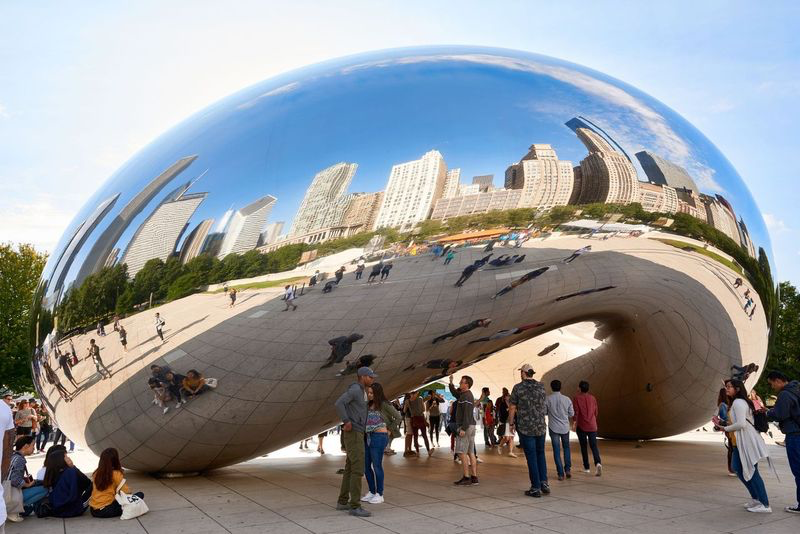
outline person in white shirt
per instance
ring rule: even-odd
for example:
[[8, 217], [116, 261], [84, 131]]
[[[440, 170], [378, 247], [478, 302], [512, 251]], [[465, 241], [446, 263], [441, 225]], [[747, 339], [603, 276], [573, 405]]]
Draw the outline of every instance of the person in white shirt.
[[[565, 477], [571, 479], [571, 457], [569, 441], [569, 434], [574, 415], [574, 409], [571, 399], [561, 394], [561, 381], [554, 380], [549, 384], [553, 393], [547, 397], [545, 402], [548, 419], [548, 429], [553, 450], [553, 454], [559, 481], [563, 481]], [[563, 449], [564, 458], [562, 462], [560, 449]]]
[[295, 294], [294, 290], [291, 285], [286, 285], [285, 288], [284, 300], [286, 305], [284, 311], [288, 311], [291, 305], [293, 311], [297, 309], [297, 307], [294, 303], [295, 298]]
[[157, 334], [164, 344], [163, 327], [165, 322], [158, 312], [156, 312], [154, 322]]

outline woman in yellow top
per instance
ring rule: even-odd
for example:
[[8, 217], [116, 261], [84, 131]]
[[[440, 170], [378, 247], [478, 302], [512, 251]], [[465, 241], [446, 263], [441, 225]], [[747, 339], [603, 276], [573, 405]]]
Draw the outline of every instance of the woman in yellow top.
[[[120, 504], [115, 499], [117, 487], [124, 477], [117, 450], [113, 448], [107, 448], [101, 453], [97, 470], [93, 473], [92, 480], [93, 486], [91, 496], [89, 500], [90, 512], [93, 517], [103, 518], [121, 517], [122, 511]], [[125, 483], [121, 488], [124, 493], [130, 493], [129, 487]], [[136, 492], [137, 497], [144, 498], [143, 492]]]
[[196, 370], [192, 369], [187, 372], [186, 376], [182, 382], [182, 392], [187, 399], [193, 398], [209, 389], [209, 387], [206, 383], [205, 378]]

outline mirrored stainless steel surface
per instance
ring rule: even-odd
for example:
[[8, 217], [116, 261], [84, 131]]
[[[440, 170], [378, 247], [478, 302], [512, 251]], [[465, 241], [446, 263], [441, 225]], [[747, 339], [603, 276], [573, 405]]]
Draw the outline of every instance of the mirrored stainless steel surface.
[[[707, 138], [665, 105], [619, 81], [581, 66], [523, 52], [482, 48], [448, 47], [393, 50], [339, 59], [285, 74], [241, 91], [192, 116], [134, 156], [86, 202], [51, 256], [37, 293], [31, 334], [33, 371], [39, 392], [67, 436], [97, 452], [116, 446], [126, 467], [149, 471], [184, 472], [221, 467], [263, 454], [338, 424], [333, 402], [354, 378], [358, 365], [371, 365], [390, 396], [466, 371], [495, 394], [518, 379], [515, 368], [530, 362], [543, 382], [560, 379], [569, 394], [585, 379], [600, 402], [600, 436], [647, 439], [697, 428], [712, 414], [721, 380], [750, 363], [763, 367], [774, 295], [769, 239], [761, 215], [737, 172]], [[195, 369], [212, 386], [180, 405], [180, 377]], [[287, 284], [297, 298], [283, 301]], [[760, 373], [749, 368], [749, 385]]]

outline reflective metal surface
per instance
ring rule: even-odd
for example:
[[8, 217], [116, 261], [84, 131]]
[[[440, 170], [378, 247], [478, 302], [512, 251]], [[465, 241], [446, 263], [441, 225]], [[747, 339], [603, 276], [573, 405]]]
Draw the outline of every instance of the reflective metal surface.
[[[38, 290], [31, 336], [36, 386], [68, 437], [96, 451], [114, 445], [128, 468], [179, 473], [220, 467], [263, 454], [338, 424], [333, 404], [362, 364], [372, 365], [388, 394], [395, 395], [454, 373], [474, 374], [477, 385], [512, 386], [520, 362], [532, 363], [543, 381], [559, 378], [569, 394], [585, 379], [600, 403], [601, 436], [650, 439], [691, 429], [709, 419], [720, 383], [734, 365], [764, 364], [773, 291], [768, 237], [758, 209], [733, 167], [702, 134], [664, 105], [633, 88], [597, 72], [550, 58], [508, 50], [451, 47], [397, 50], [341, 59], [282, 75], [227, 98], [189, 118], [133, 157], [87, 201], [51, 256]], [[155, 364], [183, 375], [194, 369], [217, 385], [178, 407]], [[281, 299], [285, 284], [296, 285], [297, 298], [288, 304]], [[373, 264], [383, 256], [391, 269], [372, 277]], [[356, 259], [367, 255], [363, 278], [357, 275]], [[238, 289], [234, 305], [222, 286]], [[337, 284], [335, 270], [346, 268]]]

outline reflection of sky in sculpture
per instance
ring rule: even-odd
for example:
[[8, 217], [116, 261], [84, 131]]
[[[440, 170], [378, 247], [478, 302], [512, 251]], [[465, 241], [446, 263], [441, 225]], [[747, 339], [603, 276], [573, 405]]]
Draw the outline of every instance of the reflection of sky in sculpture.
[[[104, 184], [74, 220], [56, 250], [60, 251], [77, 225], [93, 212], [99, 202], [121, 192], [120, 200], [94, 233], [99, 234], [113, 217], [143, 186], [181, 157], [197, 154], [199, 159], [175, 180], [181, 184], [209, 170], [188, 192], [210, 192], [189, 221], [189, 230], [205, 218], [215, 218], [215, 227], [229, 208], [238, 209], [266, 193], [278, 198], [267, 222], [285, 221], [287, 231], [314, 173], [342, 160], [360, 165], [349, 188], [350, 193], [384, 190], [392, 165], [416, 159], [432, 148], [441, 151], [449, 168], [461, 168], [461, 182], [469, 182], [474, 175], [495, 174], [495, 186], [503, 186], [503, 174], [508, 164], [519, 161], [532, 143], [550, 143], [561, 158], [577, 165], [588, 152], [564, 122], [580, 114], [600, 124], [630, 155], [642, 181], [646, 178], [633, 154], [643, 148], [686, 168], [704, 193], [724, 195], [747, 225], [754, 243], [769, 251], [767, 233], [754, 202], [732, 166], [705, 137], [670, 109], [639, 91], [599, 73], [550, 58], [504, 50], [447, 47], [443, 48], [400, 50], [337, 60], [286, 74], [247, 89], [208, 107], [158, 139], [123, 166], [113, 179]], [[117, 246], [123, 251], [140, 224], [167, 193], [168, 185], [130, 225]], [[86, 252], [86, 246], [73, 265], [69, 281]]]

